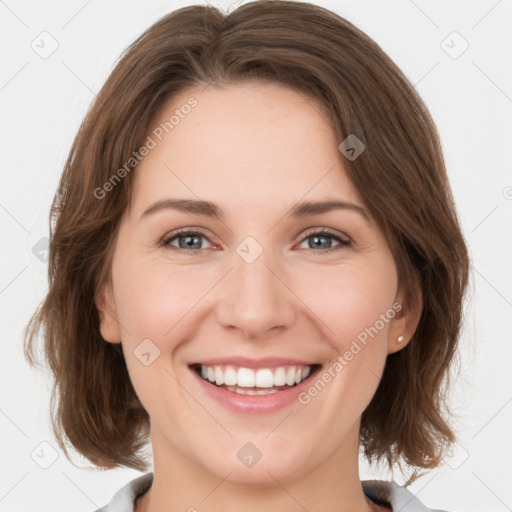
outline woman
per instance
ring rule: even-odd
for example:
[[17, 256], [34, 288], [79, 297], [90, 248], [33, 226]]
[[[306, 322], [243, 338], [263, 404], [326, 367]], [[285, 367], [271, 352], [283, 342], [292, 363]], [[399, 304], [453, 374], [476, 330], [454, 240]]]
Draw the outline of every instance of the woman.
[[411, 84], [375, 42], [343, 18], [323, 8], [299, 1], [253, 1], [226, 15], [211, 7], [193, 6], [176, 10], [155, 23], [127, 50], [98, 95], [73, 144], [52, 208], [49, 293], [28, 327], [26, 353], [32, 365], [35, 334], [43, 326], [46, 358], [55, 376], [54, 432], [67, 456], [64, 437], [98, 468], [150, 468], [143, 450], [151, 440], [154, 469], [119, 489], [105, 510], [111, 512], [177, 510], [319, 510], [323, 512], [430, 511], [407, 488], [390, 481], [359, 481], [358, 469], [359, 448], [370, 462], [412, 468], [407, 484], [419, 477], [419, 468], [437, 468], [455, 437], [443, 414], [445, 383], [457, 346], [469, 264], [434, 122]]

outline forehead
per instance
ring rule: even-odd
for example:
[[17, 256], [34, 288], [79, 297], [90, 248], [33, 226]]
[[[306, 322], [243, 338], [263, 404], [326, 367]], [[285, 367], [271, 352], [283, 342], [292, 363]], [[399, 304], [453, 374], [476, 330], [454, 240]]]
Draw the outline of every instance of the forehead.
[[194, 87], [181, 92], [163, 104], [153, 121], [148, 135], [154, 140], [155, 146], [137, 167], [134, 193], [135, 203], [145, 203], [169, 192], [186, 196], [244, 205], [249, 199], [253, 205], [268, 206], [268, 202], [278, 200], [284, 205], [295, 201], [300, 198], [311, 199], [338, 193], [345, 199], [362, 201], [359, 194], [346, 175], [334, 130], [328, 121], [324, 106], [310, 97], [280, 85], [256, 82], [220, 86]]

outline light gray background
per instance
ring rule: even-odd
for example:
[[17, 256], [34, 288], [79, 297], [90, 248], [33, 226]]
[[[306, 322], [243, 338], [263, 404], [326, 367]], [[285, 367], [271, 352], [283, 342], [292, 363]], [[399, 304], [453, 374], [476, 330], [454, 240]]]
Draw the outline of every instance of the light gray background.
[[[444, 466], [428, 474], [410, 487], [426, 505], [455, 512], [500, 511], [512, 510], [512, 364], [512, 281], [511, 272], [512, 175], [510, 165], [512, 97], [511, 50], [512, 0], [471, 1], [377, 0], [369, 1], [313, 1], [339, 13], [374, 38], [395, 61], [416, 86], [432, 113], [441, 134], [447, 166], [465, 235], [470, 247], [474, 273], [461, 348], [461, 374], [450, 399], [461, 420], [455, 426], [460, 444]], [[159, 17], [191, 2], [106, 0], [36, 1], [0, 0], [0, 138], [3, 156], [0, 162], [0, 222], [1, 236], [0, 268], [1, 384], [0, 417], [1, 446], [0, 511], [90, 511], [105, 505], [122, 485], [140, 474], [134, 470], [98, 471], [75, 468], [58, 449], [51, 433], [48, 414], [50, 383], [47, 375], [29, 370], [21, 351], [22, 330], [33, 310], [45, 294], [47, 266], [41, 249], [34, 254], [32, 248], [48, 233], [47, 214], [66, 155], [84, 114], [123, 50]], [[59, 44], [56, 52], [44, 59], [31, 47], [51, 49], [51, 37]], [[387, 474], [372, 472], [362, 460], [361, 478], [387, 478]], [[239, 3], [212, 1], [213, 5], [229, 10]], [[86, 461], [76, 455], [77, 465]]]

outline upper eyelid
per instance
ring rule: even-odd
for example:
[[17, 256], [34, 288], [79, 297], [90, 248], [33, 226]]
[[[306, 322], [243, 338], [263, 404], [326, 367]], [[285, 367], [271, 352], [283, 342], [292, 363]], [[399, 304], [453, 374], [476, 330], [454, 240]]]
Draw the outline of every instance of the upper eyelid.
[[314, 228], [309, 228], [301, 233], [299, 236], [299, 241], [307, 237], [317, 233], [322, 233], [330, 236], [337, 237], [351, 241], [351, 237], [344, 233], [333, 228], [323, 227], [312, 227]]

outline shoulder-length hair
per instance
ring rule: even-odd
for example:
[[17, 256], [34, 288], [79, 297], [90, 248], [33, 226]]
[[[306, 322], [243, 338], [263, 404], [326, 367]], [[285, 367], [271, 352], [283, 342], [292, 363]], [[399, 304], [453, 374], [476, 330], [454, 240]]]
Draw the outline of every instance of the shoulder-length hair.
[[98, 288], [110, 281], [111, 256], [121, 216], [130, 202], [136, 162], [125, 166], [144, 143], [155, 115], [167, 100], [190, 87], [239, 83], [254, 80], [281, 84], [321, 103], [339, 142], [354, 133], [367, 148], [356, 160], [339, 155], [348, 175], [385, 236], [395, 260], [405, 310], [418, 304], [418, 289], [423, 302], [420, 321], [411, 341], [400, 351], [388, 355], [383, 376], [376, 393], [361, 417], [360, 442], [370, 463], [384, 460], [390, 468], [403, 462], [416, 468], [408, 483], [418, 478], [417, 468], [437, 467], [456, 436], [442, 416], [447, 412], [446, 393], [461, 328], [464, 295], [468, 280], [469, 258], [449, 183], [437, 130], [426, 106], [408, 79], [372, 39], [342, 17], [322, 7], [299, 1], [270, 0], [249, 2], [228, 14], [210, 6], [196, 5], [178, 9], [159, 19], [129, 46], [96, 97], [73, 142], [50, 212], [49, 292], [25, 329], [24, 354], [34, 367], [34, 339], [43, 326], [44, 356], [55, 379], [51, 401], [53, 432], [69, 460], [63, 436], [94, 465], [105, 469], [125, 466], [144, 471], [149, 465], [140, 452], [149, 441], [149, 418], [130, 381], [120, 344], [107, 343], [101, 338], [95, 298]]

